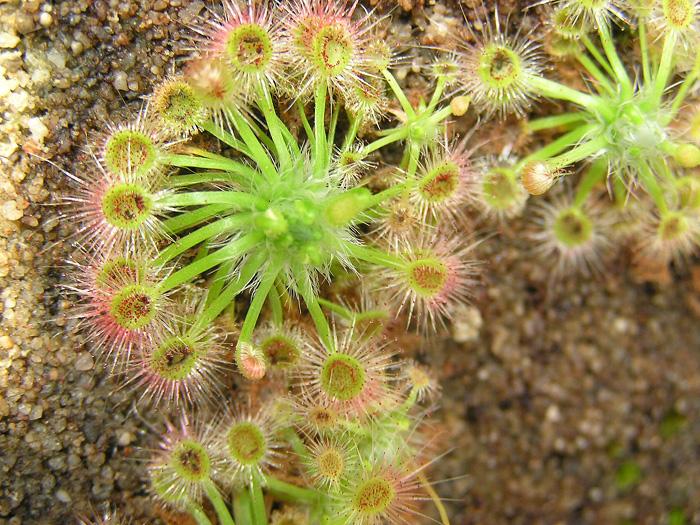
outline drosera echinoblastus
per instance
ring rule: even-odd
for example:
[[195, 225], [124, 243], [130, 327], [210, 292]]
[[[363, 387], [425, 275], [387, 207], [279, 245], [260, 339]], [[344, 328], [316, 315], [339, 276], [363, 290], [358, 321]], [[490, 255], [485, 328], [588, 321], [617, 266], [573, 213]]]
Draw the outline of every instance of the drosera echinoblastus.
[[[696, 250], [700, 240], [700, 215], [697, 178], [688, 171], [700, 166], [700, 148], [691, 126], [683, 125], [682, 110], [695, 88], [700, 70], [699, 45], [700, 5], [692, 0], [652, 0], [639, 2], [616, 0], [546, 0], [532, 4], [550, 9], [546, 49], [559, 59], [566, 57], [577, 65], [585, 78], [583, 90], [549, 78], [544, 67], [544, 52], [531, 36], [509, 36], [499, 23], [487, 24], [486, 37], [462, 51], [463, 84], [467, 92], [472, 92], [476, 108], [486, 114], [521, 114], [533, 100], [547, 98], [568, 104], [566, 112], [533, 119], [523, 123], [527, 134], [554, 134], [554, 139], [512, 163], [506, 171], [511, 182], [518, 180], [530, 195], [541, 196], [583, 165], [577, 185], [566, 197], [558, 196], [535, 214], [537, 227], [544, 230], [531, 236], [535, 241], [544, 243], [538, 251], [556, 262], [554, 275], [599, 267], [604, 255], [599, 249], [613, 244], [613, 236], [623, 232], [637, 256], [663, 261], [682, 259]], [[638, 64], [631, 64], [616, 42], [615, 30], [632, 35], [638, 47]], [[605, 187], [611, 198], [608, 206], [600, 196]], [[630, 229], [617, 224], [626, 222], [632, 223]]]
[[[68, 200], [81, 224], [80, 237], [87, 262], [77, 263], [75, 284], [70, 287], [80, 298], [79, 312], [96, 352], [141, 400], [164, 409], [171, 417], [149, 469], [153, 496], [161, 504], [189, 513], [199, 525], [211, 523], [202, 505], [208, 499], [220, 524], [262, 525], [289, 516], [329, 525], [415, 522], [424, 518], [422, 500], [434, 502], [444, 525], [450, 521], [425, 473], [434, 461], [432, 442], [422, 430], [426, 409], [420, 405], [438, 390], [428, 370], [402, 361], [391, 344], [367, 330], [364, 313], [322, 298], [322, 285], [337, 274], [378, 275], [366, 295], [395, 291], [378, 318], [387, 319], [405, 310], [410, 324], [429, 332], [468, 296], [474, 273], [471, 242], [455, 226], [471, 168], [465, 148], [444, 140], [446, 120], [467, 110], [467, 98], [449, 99], [444, 90], [454, 80], [452, 71], [437, 72], [432, 98], [412, 104], [392, 73], [393, 51], [380, 37], [383, 19], [344, 0], [302, 0], [274, 3], [225, 0], [220, 11], [196, 28], [194, 56], [180, 73], [156, 86], [135, 123], [109, 127], [98, 145], [91, 146], [96, 168], [82, 180], [71, 176], [80, 188]], [[403, 144], [404, 152], [395, 183], [373, 193], [362, 180], [375, 152]], [[421, 220], [390, 241], [373, 234], [398, 200], [410, 207]], [[243, 383], [270, 382], [274, 395], [245, 395], [230, 404], [224, 375], [236, 367]], [[374, 140], [361, 141], [362, 131], [383, 123], [388, 99], [396, 99], [402, 115], [394, 127], [374, 130]], [[236, 320], [234, 351], [225, 349], [234, 334], [223, 333], [221, 317]], [[205, 133], [225, 151], [215, 152], [190, 139]], [[306, 324], [287, 315], [296, 302], [307, 312]], [[232, 305], [244, 294], [250, 298], [241, 317]], [[299, 468], [304, 474], [299, 484], [288, 481]], [[270, 502], [291, 504], [270, 513]], [[329, 320], [331, 314], [345, 318], [341, 326]]]
[[[431, 98], [412, 103], [393, 74], [394, 53], [382, 34], [383, 18], [343, 0], [295, 0], [291, 2], [224, 1], [221, 10], [197, 26], [193, 56], [180, 73], [158, 84], [135, 122], [110, 126], [90, 148], [96, 168], [83, 179], [70, 175], [79, 188], [67, 198], [80, 224], [77, 237], [85, 253], [70, 287], [82, 302], [76, 314], [89, 330], [93, 350], [146, 402], [176, 411], [148, 468], [153, 496], [161, 504], [188, 513], [199, 525], [211, 524], [206, 499], [221, 524], [397, 524], [428, 520], [422, 500], [434, 502], [443, 525], [450, 519], [425, 473], [437, 459], [423, 422], [439, 388], [427, 367], [404, 360], [375, 326], [403, 312], [410, 325], [430, 334], [469, 295], [475, 271], [470, 241], [463, 231], [466, 204], [473, 201], [484, 214], [504, 220], [523, 212], [528, 194], [540, 196], [586, 162], [575, 189], [554, 197], [533, 213], [540, 230], [531, 236], [544, 260], [556, 261], [554, 274], [601, 267], [618, 222], [626, 217], [641, 252], [668, 260], [693, 252], [700, 239], [700, 183], [688, 172], [700, 165], [698, 118], [684, 128], [681, 111], [698, 84], [698, 3], [691, 0], [548, 0], [534, 4], [551, 10], [547, 51], [576, 60], [586, 76], [583, 90], [546, 78], [544, 54], [532, 34], [509, 34], [498, 13], [467, 46], [438, 59], [431, 68], [435, 83]], [[527, 133], [553, 132], [555, 139], [520, 158], [505, 155], [473, 163], [465, 141], [448, 141], [445, 122], [473, 107], [484, 116], [526, 115], [533, 101], [544, 97], [567, 103], [567, 112], [524, 121]], [[351, 274], [369, 285], [357, 307], [323, 297], [323, 284]], [[367, 175], [382, 149], [400, 146], [404, 152], [387, 185], [371, 192]], [[270, 386], [263, 394], [244, 394], [229, 403], [225, 374], [236, 367], [244, 385]], [[615, 43], [617, 30], [635, 35], [639, 48], [639, 65], [630, 64]], [[397, 124], [386, 127], [389, 102]], [[201, 145], [218, 141], [217, 153]], [[235, 326], [235, 334], [223, 333], [222, 325]], [[305, 313], [289, 315], [297, 304]], [[613, 197], [606, 206], [603, 188]]]

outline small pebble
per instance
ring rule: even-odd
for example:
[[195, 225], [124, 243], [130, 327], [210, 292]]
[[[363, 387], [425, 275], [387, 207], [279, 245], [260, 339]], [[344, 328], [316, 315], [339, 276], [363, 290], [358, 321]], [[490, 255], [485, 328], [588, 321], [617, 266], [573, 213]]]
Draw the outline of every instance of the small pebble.
[[53, 18], [51, 14], [47, 12], [42, 12], [40, 16], [39, 17], [39, 24], [43, 27], [45, 28], [50, 27], [53, 21]]
[[39, 25], [42, 27], [49, 27], [53, 22], [53, 18], [50, 13], [48, 13], [45, 11], [39, 15]]
[[44, 140], [49, 133], [49, 129], [48, 128], [39, 117], [32, 117], [27, 121], [28, 128], [33, 138], [37, 143], [42, 144]]
[[37, 420], [42, 418], [43, 414], [43, 407], [40, 405], [34, 405], [31, 410], [30, 414], [29, 415], [29, 420]]
[[63, 503], [69, 503], [72, 501], [70, 495], [65, 490], [61, 489], [59, 489], [55, 494], [56, 499]]
[[198, 0], [193, 2], [189, 2], [187, 6], [179, 12], [179, 18], [182, 23], [187, 24], [193, 22], [200, 12], [204, 10], [205, 6], [204, 2]]
[[127, 446], [132, 442], [133, 442], [134, 438], [133, 434], [127, 431], [121, 432], [118, 438], [118, 445], [122, 447], [126, 447]]
[[79, 355], [75, 361], [74, 366], [76, 370], [81, 371], [87, 371], [92, 369], [94, 365], [94, 361], [92, 355], [86, 352], [84, 352]]
[[0, 209], [0, 212], [4, 218], [10, 221], [15, 221], [21, 219], [23, 215], [23, 211], [18, 208], [16, 201], [6, 201]]
[[7, 335], [2, 335], [4, 336], [0, 336], [0, 348], [7, 350], [11, 349], [14, 345], [14, 342], [11, 337]]
[[114, 74], [113, 84], [114, 88], [120, 91], [128, 91], [128, 78], [126, 73], [122, 71], [116, 71]]
[[15, 17], [15, 28], [19, 33], [24, 34], [31, 32], [34, 28], [34, 22], [32, 16], [26, 13], [18, 12]]
[[477, 307], [471, 306], [461, 305], [455, 309], [452, 328], [452, 337], [457, 342], [462, 343], [476, 340], [479, 336], [480, 330], [483, 324], [483, 320], [480, 312]]
[[617, 317], [613, 322], [613, 327], [617, 332], [622, 334], [626, 333], [629, 329], [630, 325], [629, 321], [626, 319]]
[[84, 46], [82, 42], [78, 41], [72, 41], [70, 45], [72, 54], [78, 57], [84, 50]]
[[557, 422], [561, 421], [561, 413], [557, 405], [551, 405], [547, 408], [546, 415], [546, 419], [551, 422]]
[[46, 55], [47, 60], [53, 64], [57, 68], [61, 69], [65, 68], [66, 64], [66, 57], [59, 49], [55, 48], [51, 48]]
[[0, 398], [0, 417], [5, 417], [9, 415], [10, 411], [8, 403], [1, 397]]
[[82, 463], [80, 458], [78, 455], [74, 454], [69, 454], [67, 461], [68, 467], [69, 469], [73, 469], [79, 467]]
[[20, 40], [19, 37], [11, 33], [6, 32], [2, 32], [0, 35], [0, 48], [4, 48], [11, 49], [15, 48], [19, 44]]

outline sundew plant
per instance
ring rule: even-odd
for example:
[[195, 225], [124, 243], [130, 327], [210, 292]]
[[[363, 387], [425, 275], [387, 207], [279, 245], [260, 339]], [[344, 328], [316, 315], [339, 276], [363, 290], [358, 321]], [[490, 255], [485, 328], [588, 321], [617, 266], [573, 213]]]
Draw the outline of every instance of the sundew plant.
[[[227, 1], [193, 28], [194, 53], [180, 72], [157, 85], [134, 120], [110, 125], [89, 147], [95, 166], [82, 176], [70, 175], [77, 189], [68, 197], [80, 244], [71, 291], [81, 299], [76, 314], [88, 334], [92, 350], [137, 398], [169, 415], [159, 447], [148, 464], [151, 491], [158, 504], [189, 515], [199, 524], [248, 525], [281, 524], [368, 525], [450, 521], [427, 474], [441, 455], [426, 421], [440, 390], [428, 367], [403, 357], [388, 327], [398, 318], [402, 329], [433, 335], [468, 297], [475, 280], [474, 237], [468, 226], [472, 206], [500, 222], [527, 212], [535, 218], [534, 244], [556, 274], [603, 265], [603, 252], [619, 238], [631, 239], [639, 253], [667, 261], [692, 253], [700, 240], [699, 118], [683, 114], [697, 92], [700, 5], [693, 0], [562, 0], [531, 5], [549, 16], [545, 47], [535, 40], [536, 32], [511, 34], [498, 13], [432, 64], [433, 89], [425, 100], [407, 96], [392, 72], [398, 58], [385, 36], [385, 19], [344, 0]], [[469, 143], [479, 143], [480, 120], [466, 137], [452, 139], [446, 123], [472, 109], [484, 118], [516, 116], [530, 139], [529, 153], [473, 160]], [[548, 78], [544, 51], [577, 64], [583, 76], [577, 87]], [[564, 112], [527, 119], [533, 101], [545, 98], [560, 101]], [[533, 208], [527, 206], [528, 195], [544, 195], [556, 185], [567, 187]]]
[[[504, 210], [522, 211], [514, 181], [518, 179], [530, 195], [542, 195], [558, 182], [585, 166], [574, 190], [562, 192], [535, 212], [539, 230], [533, 237], [545, 259], [556, 262], [557, 273], [580, 269], [601, 269], [603, 253], [621, 231], [632, 240], [637, 256], [668, 261], [692, 254], [700, 241], [698, 178], [692, 170], [700, 166], [700, 150], [691, 119], [681, 117], [682, 109], [693, 106], [691, 94], [695, 92], [700, 64], [698, 53], [700, 5], [694, 0], [625, 1], [587, 0], [549, 0], [532, 5], [549, 8], [549, 21], [545, 49], [556, 58], [578, 66], [585, 87], [579, 89], [547, 77], [543, 48], [531, 36], [509, 35], [497, 23], [486, 25], [485, 36], [462, 52], [463, 87], [482, 114], [524, 115], [534, 99], [549, 98], [568, 104], [568, 111], [523, 122], [527, 134], [546, 132], [556, 138], [500, 170], [500, 179], [494, 179], [493, 170], [485, 183], [500, 180], [499, 185], [486, 187], [485, 196]], [[601, 205], [601, 188], [604, 184], [617, 210]], [[622, 49], [614, 37], [615, 31], [632, 38]]]
[[[444, 523], [449, 523], [445, 510], [425, 474], [436, 453], [421, 423], [438, 388], [429, 371], [416, 362], [404, 362], [383, 332], [388, 320], [403, 311], [410, 326], [432, 332], [468, 294], [473, 277], [472, 244], [458, 229], [470, 164], [463, 145], [452, 146], [446, 139], [445, 120], [466, 110], [467, 100], [459, 98], [444, 106], [443, 91], [453, 78], [436, 66], [437, 83], [431, 99], [412, 105], [390, 71], [395, 54], [381, 37], [383, 19], [343, 1], [302, 0], [267, 4], [226, 1], [211, 19], [196, 27], [196, 52], [181, 73], [158, 84], [135, 121], [111, 126], [91, 147], [95, 168], [83, 177], [72, 176], [78, 188], [69, 199], [83, 248], [71, 289], [82, 298], [77, 316], [86, 327], [93, 349], [141, 400], [180, 414], [169, 423], [149, 468], [152, 491], [159, 503], [189, 513], [199, 524], [208, 524], [207, 499], [221, 524], [310, 523], [343, 524], [410, 523], [423, 518], [423, 500], [433, 501]], [[403, 146], [403, 159], [388, 178], [368, 186], [366, 176], [377, 160], [373, 153], [393, 145]], [[324, 287], [336, 276], [363, 282], [355, 306], [322, 297]], [[231, 393], [228, 373], [235, 368], [244, 384], [265, 383], [267, 394]], [[377, 129], [393, 97], [402, 114], [397, 127]]]

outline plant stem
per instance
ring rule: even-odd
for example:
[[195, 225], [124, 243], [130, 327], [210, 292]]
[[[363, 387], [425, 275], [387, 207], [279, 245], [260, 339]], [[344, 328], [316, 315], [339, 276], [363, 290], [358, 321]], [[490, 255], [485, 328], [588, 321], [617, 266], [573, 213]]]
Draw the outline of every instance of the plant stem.
[[207, 291], [205, 306], [209, 306], [213, 300], [221, 294], [221, 291], [235, 268], [235, 261], [229, 261], [221, 264], [211, 279], [211, 284], [208, 286]]
[[174, 167], [190, 168], [213, 169], [242, 175], [248, 177], [259, 177], [256, 171], [246, 165], [226, 157], [221, 156], [217, 158], [213, 158], [190, 155], [170, 154], [166, 154], [161, 159], [164, 164]]
[[663, 214], [668, 211], [668, 206], [666, 202], [661, 188], [658, 183], [654, 174], [651, 170], [648, 164], [644, 161], [640, 159], [639, 164], [639, 179], [644, 188], [650, 195], [654, 201], [660, 213]]
[[687, 95], [689, 89], [694, 86], [697, 79], [700, 66], [696, 66], [687, 74], [676, 94], [670, 111], [664, 116], [663, 121], [665, 125], [668, 125], [677, 115]]
[[276, 286], [271, 288], [268, 298], [269, 303], [272, 314], [273, 321], [276, 326], [281, 326], [283, 323], [283, 310], [280, 295]]
[[449, 106], [447, 106], [430, 115], [428, 119], [432, 124], [437, 124], [441, 122], [452, 115], [452, 108]]
[[162, 224], [166, 232], [171, 233], [177, 233], [217, 215], [230, 209], [227, 205], [215, 204], [200, 207], [196, 210], [180, 214], [164, 221]]
[[410, 393], [404, 401], [401, 406], [400, 413], [405, 415], [415, 405], [417, 398], [417, 388], [411, 388]]
[[203, 206], [211, 204], [224, 204], [241, 209], [250, 208], [264, 209], [267, 205], [266, 201], [247, 192], [229, 191], [203, 191], [199, 192], [185, 192], [168, 195], [158, 200], [158, 204], [162, 206], [184, 207], [191, 206]]
[[549, 159], [549, 163], [556, 169], [560, 169], [580, 161], [603, 153], [609, 145], [607, 137], [600, 135], [579, 144], [562, 154]]
[[208, 121], [202, 125], [202, 129], [203, 129], [213, 135], [224, 143], [230, 147], [251, 158], [252, 158], [251, 152], [245, 144], [235, 138], [232, 134], [225, 131], [218, 125], [211, 121]]
[[327, 137], [327, 144], [331, 146], [328, 149], [328, 159], [327, 164], [330, 164], [331, 157], [333, 152], [333, 146], [335, 142], [335, 137], [337, 125], [340, 113], [340, 109], [337, 104], [334, 108], [332, 98], [330, 102], [331, 111], [331, 115], [330, 124]]
[[334, 313], [346, 319], [351, 320], [355, 317], [355, 313], [341, 305], [332, 302], [322, 298], [318, 299], [319, 304]]
[[612, 184], [612, 188], [614, 199], [614, 203], [616, 207], [621, 208], [625, 206], [627, 202], [629, 195], [629, 191], [624, 181], [621, 177], [617, 176], [613, 177]]
[[209, 248], [208, 243], [203, 243], [199, 248], [192, 262], [195, 262], [200, 260], [204, 257], [209, 254]]
[[299, 116], [304, 128], [307, 135], [307, 138], [311, 144], [311, 148], [315, 148], [315, 140], [313, 131], [311, 127], [308, 119], [306, 115], [305, 109], [303, 105], [298, 98], [295, 104], [299, 113]]
[[202, 258], [191, 263], [172, 274], [163, 281], [159, 287], [162, 294], [184, 283], [191, 281], [194, 277], [227, 260], [234, 260], [240, 257], [257, 244], [262, 241], [263, 237], [259, 234], [248, 234], [240, 238], [230, 242], [222, 248]]
[[258, 104], [264, 116], [280, 162], [280, 169], [283, 171], [291, 167], [291, 158], [280, 127], [283, 126], [276, 115], [270, 94], [266, 86], [261, 83], [258, 96]]
[[543, 117], [532, 120], [526, 123], [527, 130], [531, 132], [535, 132], [575, 123], [585, 119], [585, 114], [581, 112], [571, 112], [547, 117]]
[[413, 186], [414, 181], [405, 181], [405, 182], [397, 184], [372, 195], [370, 198], [368, 208], [370, 208], [381, 204], [405, 192]]
[[435, 108], [440, 100], [444, 91], [444, 88], [446, 84], [446, 75], [439, 75], [438, 78], [435, 89], [433, 92], [431, 99], [428, 105], [427, 110], [432, 112]]
[[[190, 146], [182, 150], [182, 154], [178, 155], [172, 155], [176, 162], [185, 163], [186, 158], [204, 160], [208, 159], [214, 162], [220, 162], [223, 167], [218, 169], [224, 169], [229, 175], [229, 178], [233, 179], [230, 175], [235, 174], [243, 176], [252, 181], [259, 181], [262, 175], [256, 170], [244, 163], [203, 149]], [[179, 166], [182, 167], [201, 167], [199, 166]], [[212, 166], [217, 166], [212, 163]]]
[[588, 72], [598, 83], [600, 87], [610, 95], [614, 95], [615, 91], [609, 80], [605, 75], [585, 53], [579, 51], [576, 55], [577, 60], [581, 63]]
[[269, 156], [255, 134], [243, 115], [236, 109], [231, 109], [231, 117], [237, 130], [250, 150], [251, 156], [261, 170], [265, 177], [269, 180], [275, 180], [278, 176], [278, 171], [272, 162]]
[[392, 91], [401, 105], [409, 120], [413, 119], [415, 116], [415, 111], [394, 77], [390, 71], [385, 69], [382, 72]]
[[366, 262], [387, 268], [400, 270], [404, 268], [405, 264], [403, 260], [396, 256], [369, 246], [351, 244], [349, 249], [350, 253], [353, 257]]
[[247, 313], [244, 320], [239, 336], [239, 342], [249, 343], [266, 299], [278, 276], [282, 268], [283, 264], [278, 256], [271, 261], [269, 266], [263, 273], [259, 284], [254, 293]]
[[205, 172], [199, 172], [182, 175], [174, 175], [169, 177], [167, 182], [169, 187], [174, 188], [206, 183], [226, 182], [234, 184], [239, 184], [243, 181], [241, 178], [230, 172], [218, 171], [209, 171]]
[[186, 502], [186, 508], [187, 512], [193, 517], [197, 525], [212, 525], [208, 517], [202, 509], [196, 504], [192, 502]]
[[408, 181], [414, 180], [416, 173], [419, 159], [420, 155], [420, 145], [414, 142], [409, 143], [409, 161], [406, 175]]
[[306, 449], [302, 441], [297, 433], [293, 427], [288, 427], [284, 433], [286, 438], [291, 445], [293, 450], [298, 456], [303, 457], [306, 453]]
[[267, 518], [263, 493], [260, 483], [256, 478], [254, 478], [250, 487], [252, 504], [251, 506], [255, 525], [267, 525]]
[[665, 34], [663, 47], [658, 69], [654, 78], [653, 91], [653, 96], [658, 108], [662, 99], [673, 68], [673, 58], [677, 36], [676, 32], [670, 31]]
[[449, 519], [445, 508], [440, 498], [435, 491], [428, 481], [423, 471], [418, 472], [418, 479], [420, 480], [421, 484], [429, 495], [436, 507], [440, 516], [441, 521], [442, 525], [450, 525]]
[[350, 148], [356, 137], [360, 126], [362, 121], [363, 115], [359, 114], [350, 117], [350, 125], [347, 131], [343, 144], [343, 150], [346, 151]]
[[173, 242], [168, 247], [161, 251], [154, 261], [155, 264], [161, 265], [171, 260], [178, 255], [186, 251], [196, 245], [208, 239], [232, 230], [236, 230], [250, 220], [251, 213], [241, 213], [218, 220], [200, 228]]
[[651, 72], [649, 56], [649, 50], [647, 38], [646, 25], [644, 17], [639, 17], [638, 26], [639, 42], [642, 60], [642, 65], [643, 79], [645, 86], [651, 85]]
[[[246, 119], [245, 122], [251, 129], [256, 137], [267, 150], [266, 153], [275, 151], [275, 147], [274, 143], [268, 134], [259, 126], [255, 117], [251, 118], [246, 118], [248, 117], [240, 112], [240, 117]], [[270, 158], [274, 160], [275, 156], [270, 155]]]
[[544, 161], [559, 153], [572, 145], [578, 142], [589, 133], [596, 129], [597, 125], [591, 124], [580, 126], [565, 134], [543, 147], [520, 160], [513, 169], [518, 173], [528, 162], [538, 160]]
[[308, 489], [302, 488], [280, 480], [271, 476], [266, 476], [266, 486], [270, 493], [283, 499], [297, 503], [315, 503], [320, 499], [320, 495], [315, 491]]
[[327, 86], [325, 81], [321, 81], [317, 86], [314, 95], [314, 135], [315, 139], [314, 146], [314, 174], [320, 178], [325, 171], [326, 163], [326, 147], [325, 114], [327, 91]]
[[602, 102], [600, 98], [593, 95], [586, 94], [554, 81], [542, 77], [532, 76], [529, 80], [537, 92], [542, 95], [548, 97], [572, 102], [588, 110], [593, 110], [601, 114], [606, 118], [611, 118], [612, 115], [609, 107]]
[[609, 76], [613, 77], [614, 73], [608, 62], [593, 43], [588, 35], [584, 34], [581, 36], [581, 40], [589, 53], [591, 54], [598, 63], [606, 72]]
[[254, 525], [249, 491], [245, 488], [235, 491], [233, 505], [235, 518], [239, 525]]
[[364, 146], [361, 151], [362, 156], [365, 156], [385, 146], [406, 138], [408, 134], [408, 126], [403, 126], [396, 129], [391, 133]]
[[335, 352], [334, 340], [331, 336], [331, 330], [327, 320], [318, 302], [318, 300], [307, 272], [295, 265], [293, 268], [294, 277], [297, 283], [298, 291], [305, 303], [317, 330], [319, 337], [329, 352]]
[[663, 158], [651, 159], [652, 165], [650, 166], [654, 171], [655, 173], [660, 174], [661, 178], [667, 183], [671, 186], [676, 182], [676, 175], [672, 173], [668, 163]]
[[579, 182], [574, 199], [573, 204], [574, 207], [581, 207], [596, 184], [602, 181], [607, 173], [607, 162], [603, 159], [597, 159], [588, 169]]
[[604, 51], [609, 62], [613, 70], [614, 76], [621, 85], [623, 97], [628, 98], [633, 94], [632, 85], [628, 74], [616, 50], [614, 42], [610, 33], [610, 28], [606, 21], [599, 20], [597, 24], [599, 37], [603, 46]]
[[235, 281], [231, 282], [223, 291], [213, 299], [207, 298], [207, 306], [200, 316], [197, 317], [196, 322], [199, 326], [207, 326], [213, 322], [228, 305], [232, 302], [236, 295], [242, 291], [250, 282], [258, 270], [265, 258], [264, 253], [259, 253], [248, 259], [243, 265]]
[[218, 489], [210, 479], [208, 479], [203, 482], [205, 493], [215, 509], [220, 525], [235, 525], [234, 521], [230, 514], [228, 509], [220, 494]]

